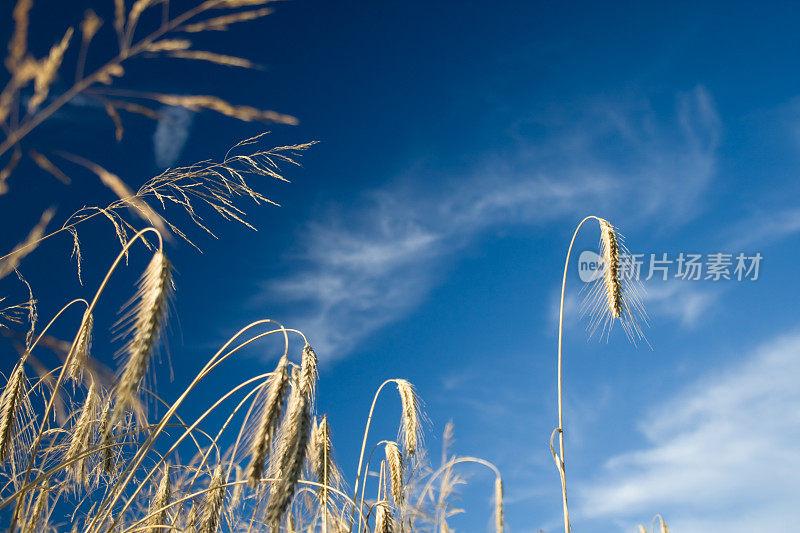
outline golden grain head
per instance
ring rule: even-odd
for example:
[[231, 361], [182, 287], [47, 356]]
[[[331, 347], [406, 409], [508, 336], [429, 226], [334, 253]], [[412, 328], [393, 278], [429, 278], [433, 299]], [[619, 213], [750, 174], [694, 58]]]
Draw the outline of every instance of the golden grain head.
[[385, 449], [386, 462], [389, 472], [389, 478], [392, 496], [396, 507], [401, 507], [404, 496], [404, 481], [403, 462], [402, 455], [396, 443], [392, 442], [386, 442]]
[[392, 533], [395, 531], [396, 527], [395, 521], [388, 503], [385, 499], [377, 503], [375, 508], [376, 512], [375, 533]]
[[606, 219], [600, 219], [601, 235], [601, 252], [604, 262], [604, 281], [608, 310], [612, 317], [617, 319], [622, 316], [624, 304], [622, 286], [620, 278], [621, 272], [620, 248], [615, 229]]
[[418, 447], [421, 428], [420, 425], [420, 415], [418, 398], [412, 384], [406, 380], [397, 378], [396, 383], [401, 400], [402, 408], [402, 413], [401, 432], [403, 437], [405, 450], [408, 457], [413, 456], [416, 452]]
[[167, 525], [168, 507], [172, 494], [172, 489], [169, 464], [165, 463], [163, 467], [164, 472], [150, 504], [149, 511], [150, 518], [147, 524], [151, 526], [150, 533], [161, 533], [163, 530], [163, 526]]
[[82, 378], [84, 371], [89, 368], [89, 361], [91, 349], [92, 337], [94, 320], [91, 312], [88, 309], [84, 314], [73, 350], [72, 358], [69, 363], [67, 371], [67, 377], [76, 381]]
[[151, 356], [159, 339], [168, 312], [168, 303], [172, 289], [172, 266], [163, 251], [158, 250], [153, 256], [138, 284], [137, 292], [129, 304], [127, 313], [122, 319], [129, 324], [127, 331], [130, 335], [130, 339], [121, 350], [127, 358], [116, 388], [116, 401], [119, 412], [138, 406], [138, 390], [147, 370]]
[[26, 397], [26, 389], [25, 385], [26, 379], [22, 362], [17, 364], [0, 397], [0, 461], [4, 461], [12, 452], [15, 447], [15, 428], [17, 416], [22, 403]]
[[[72, 429], [71, 441], [67, 453], [67, 457], [72, 458], [80, 457], [88, 451], [95, 428], [100, 402], [100, 396], [96, 382], [92, 380], [84, 402], [79, 415]], [[90, 458], [84, 457], [74, 462], [71, 471], [73, 478], [76, 482], [84, 483], [88, 481], [88, 477], [86, 474], [86, 466]]]
[[317, 358], [316, 354], [309, 344], [305, 344], [302, 353], [301, 368], [299, 378], [299, 386], [301, 394], [313, 399], [313, 397], [316, 381], [318, 377]]
[[204, 501], [198, 531], [200, 533], [216, 533], [218, 529], [225, 502], [226, 492], [225, 480], [226, 474], [225, 470], [221, 464], [216, 467], [209, 484], [209, 488]]
[[266, 462], [267, 456], [270, 452], [274, 436], [279, 424], [284, 405], [285, 398], [290, 384], [289, 359], [284, 355], [279, 361], [268, 381], [267, 391], [256, 431], [253, 436], [250, 453], [251, 457], [247, 474], [250, 485], [256, 487], [262, 478]]

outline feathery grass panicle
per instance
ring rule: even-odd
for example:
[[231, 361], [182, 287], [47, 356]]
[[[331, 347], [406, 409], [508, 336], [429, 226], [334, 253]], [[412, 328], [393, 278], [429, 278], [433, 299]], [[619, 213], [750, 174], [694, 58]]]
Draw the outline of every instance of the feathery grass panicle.
[[22, 404], [27, 400], [26, 385], [26, 379], [22, 362], [18, 362], [0, 397], [0, 461], [4, 461], [8, 456], [12, 454], [15, 447], [15, 423]]
[[[96, 382], [92, 380], [79, 416], [72, 429], [72, 435], [70, 444], [67, 453], [67, 458], [72, 458], [80, 456], [88, 450], [91, 444], [91, 440], [97, 418], [97, 413], [100, 403], [100, 397]], [[73, 463], [71, 471], [73, 478], [77, 483], [86, 483], [88, 480], [86, 474], [86, 465], [89, 459], [88, 457], [84, 457]]]
[[36, 72], [34, 83], [34, 94], [28, 101], [27, 106], [29, 112], [34, 112], [47, 98], [51, 86], [61, 65], [63, 58], [73, 34], [74, 30], [70, 26], [65, 33], [61, 41], [52, 47], [48, 56], [40, 64]]
[[168, 463], [164, 463], [164, 472], [154, 496], [150, 504], [149, 510], [150, 518], [148, 523], [151, 527], [150, 533], [161, 533], [168, 517], [168, 509], [166, 508], [170, 502], [172, 490], [170, 475], [170, 468]]
[[296, 117], [275, 112], [276, 111], [258, 109], [250, 106], [234, 105], [218, 97], [210, 95], [181, 95], [159, 94], [148, 94], [147, 98], [154, 100], [165, 105], [180, 107], [196, 112], [205, 111], [213, 111], [219, 114], [247, 122], [269, 122], [292, 125], [300, 123]]
[[168, 302], [172, 289], [171, 265], [163, 251], [157, 250], [140, 279], [136, 294], [129, 304], [127, 313], [122, 320], [130, 323], [129, 330], [132, 336], [122, 349], [127, 359], [116, 389], [115, 419], [119, 417], [125, 410], [139, 407], [138, 390], [147, 370], [148, 364], [157, 342], [168, 311]]
[[396, 382], [402, 405], [402, 418], [401, 433], [404, 441], [404, 445], [406, 454], [409, 458], [415, 454], [418, 447], [421, 428], [419, 418], [420, 420], [419, 400], [412, 384], [404, 379], [398, 379]]
[[209, 490], [206, 495], [203, 505], [198, 533], [216, 533], [218, 529], [224, 505], [226, 495], [225, 476], [225, 470], [221, 464], [216, 467], [209, 485]]
[[272, 442], [279, 424], [284, 405], [285, 397], [289, 387], [290, 376], [288, 359], [284, 354], [279, 361], [274, 371], [270, 377], [264, 404], [262, 408], [259, 422], [253, 437], [250, 454], [251, 458], [247, 473], [248, 481], [254, 489], [261, 480], [266, 464], [266, 459], [271, 450]]
[[504, 529], [504, 508], [503, 483], [501, 477], [497, 476], [495, 479], [494, 491], [495, 509], [495, 525], [496, 533], [503, 533]]
[[403, 462], [402, 455], [396, 443], [392, 442], [387, 442], [385, 446], [386, 463], [388, 466], [390, 486], [392, 495], [396, 508], [400, 508], [404, 499], [403, 470]]
[[33, 0], [18, 0], [13, 11], [14, 31], [8, 46], [9, 51], [5, 63], [8, 70], [13, 74], [17, 71], [27, 52], [29, 17], [29, 13], [33, 4]]
[[245, 11], [238, 13], [216, 17], [181, 27], [182, 31], [190, 33], [195, 33], [207, 31], [227, 31], [230, 24], [252, 20], [273, 14], [274, 10], [270, 8], [261, 8], [261, 9]]
[[71, 359], [66, 374], [69, 379], [76, 381], [82, 378], [84, 370], [88, 368], [91, 348], [93, 325], [93, 314], [87, 310], [84, 314]]

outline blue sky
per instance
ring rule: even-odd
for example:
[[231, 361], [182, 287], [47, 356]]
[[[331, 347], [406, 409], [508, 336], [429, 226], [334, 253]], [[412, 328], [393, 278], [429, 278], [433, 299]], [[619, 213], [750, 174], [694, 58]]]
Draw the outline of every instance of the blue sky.
[[[617, 327], [608, 340], [588, 339], [579, 311], [582, 285], [573, 263], [568, 279], [564, 352], [567, 465], [574, 530], [589, 532], [628, 531], [660, 512], [676, 532], [791, 530], [798, 490], [800, 337], [796, 267], [800, 237], [800, 119], [797, 8], [787, 3], [625, 3], [609, 9], [595, 3], [331, 3], [299, 0], [278, 5], [275, 14], [209, 44], [266, 65], [263, 71], [199, 77], [187, 66], [186, 77], [163, 78], [169, 62], [133, 68], [139, 80], [173, 91], [209, 92], [299, 116], [299, 127], [276, 126], [267, 141], [276, 144], [318, 140], [299, 169], [286, 170], [292, 184], [270, 183], [263, 190], [282, 207], [249, 211], [258, 233], [220, 224], [220, 241], [199, 238], [202, 255], [184, 246], [168, 250], [178, 272], [177, 315], [169, 348], [176, 373], [199, 364], [237, 328], [265, 316], [304, 330], [323, 361], [318, 408], [328, 413], [344, 472], [354, 472], [362, 428], [374, 390], [387, 377], [405, 377], [417, 386], [431, 421], [426, 439], [436, 460], [445, 423], [452, 418], [457, 433], [453, 453], [481, 456], [495, 463], [505, 476], [509, 532], [557, 531], [560, 526], [560, 484], [546, 443], [557, 421], [555, 387], [558, 296], [563, 259], [575, 224], [591, 213], [616, 223], [634, 253], [762, 253], [758, 281], [646, 281], [649, 346], [629, 344]], [[141, 126], [118, 146], [85, 144], [82, 148], [135, 184], [166, 166], [222, 156], [229, 146], [261, 129], [200, 114], [172, 111], [173, 122]], [[490, 531], [491, 477], [476, 469], [462, 495], [469, 512], [452, 520], [457, 531]], [[224, 378], [243, 378], [273, 366], [275, 350], [253, 348]], [[396, 397], [382, 399], [374, 440], [393, 437], [399, 413]], [[588, 225], [576, 241], [576, 250], [596, 249], [599, 231]], [[48, 134], [61, 136], [76, 119], [68, 109]], [[45, 268], [32, 262], [26, 275], [48, 284]], [[89, 247], [89, 259], [105, 264], [107, 252]], [[34, 194], [46, 186], [33, 184], [21, 194]]]

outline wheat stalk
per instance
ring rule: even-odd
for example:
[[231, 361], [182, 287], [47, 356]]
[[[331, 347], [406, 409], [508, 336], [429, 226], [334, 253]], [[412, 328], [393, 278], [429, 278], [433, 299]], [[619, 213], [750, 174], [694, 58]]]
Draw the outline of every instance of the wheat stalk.
[[[601, 231], [601, 254], [604, 265], [603, 277], [595, 284], [596, 290], [589, 293], [590, 297], [599, 296], [600, 303], [595, 308], [598, 314], [595, 325], [602, 321], [602, 317], [607, 317], [604, 326], [609, 328], [615, 320], [620, 321], [629, 339], [633, 340], [633, 334], [643, 335], [630, 309], [642, 311], [634, 293], [628, 295], [621, 280], [622, 246], [614, 226], [605, 219], [594, 216], [587, 216], [579, 223], [574, 232], [567, 251], [563, 272], [559, 316], [557, 375], [558, 425], [552, 433], [550, 440], [551, 452], [561, 480], [564, 529], [565, 533], [570, 533], [570, 526], [566, 480], [562, 387], [562, 348], [564, 307], [566, 282], [570, 256], [577, 236], [583, 224], [590, 220], [597, 220]], [[556, 451], [553, 441], [558, 434], [560, 448]]]

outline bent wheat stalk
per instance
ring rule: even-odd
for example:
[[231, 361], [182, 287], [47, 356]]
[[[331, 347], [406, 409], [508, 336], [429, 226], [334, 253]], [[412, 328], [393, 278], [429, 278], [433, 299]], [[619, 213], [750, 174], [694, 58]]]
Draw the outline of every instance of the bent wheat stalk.
[[[604, 265], [602, 276], [597, 282], [598, 289], [589, 295], [602, 298], [602, 303], [593, 309], [597, 314], [595, 326], [605, 319], [604, 329], [611, 326], [615, 320], [619, 320], [629, 339], [635, 341], [635, 337], [643, 338], [643, 334], [637, 323], [633, 312], [643, 312], [635, 293], [629, 297], [621, 276], [623, 247], [613, 225], [604, 219], [591, 215], [581, 220], [574, 232], [567, 252], [563, 271], [559, 314], [557, 376], [558, 416], [558, 425], [551, 435], [550, 440], [551, 452], [561, 479], [564, 528], [565, 533], [570, 532], [566, 479], [562, 391], [562, 350], [565, 289], [570, 256], [577, 236], [583, 224], [590, 220], [597, 220], [601, 231], [601, 254]], [[557, 433], [559, 440], [559, 449], [556, 453], [553, 441]]]

